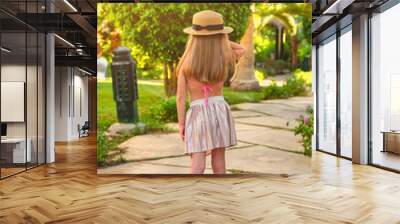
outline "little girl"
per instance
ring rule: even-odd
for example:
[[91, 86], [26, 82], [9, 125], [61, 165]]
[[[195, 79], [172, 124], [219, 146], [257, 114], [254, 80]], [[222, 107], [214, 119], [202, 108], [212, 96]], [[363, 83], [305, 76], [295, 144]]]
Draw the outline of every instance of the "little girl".
[[[216, 12], [209, 10], [204, 10], [193, 15], [192, 27], [184, 28], [184, 32], [190, 35], [185, 51], [177, 67], [178, 82], [177, 93], [177, 106], [179, 125], [179, 132], [185, 144], [185, 152], [191, 155], [191, 174], [203, 174], [205, 169], [206, 159], [206, 154], [211, 153], [212, 157], [212, 167], [215, 174], [225, 174], [225, 148], [232, 146], [237, 144], [234, 122], [228, 105], [222, 95], [223, 84], [227, 77], [228, 67], [233, 65], [237, 59], [244, 54], [244, 48], [239, 44], [229, 41], [228, 34], [234, 30], [229, 27], [224, 27], [223, 16]], [[190, 100], [190, 107], [185, 115], [185, 103], [187, 90], [189, 92]]]

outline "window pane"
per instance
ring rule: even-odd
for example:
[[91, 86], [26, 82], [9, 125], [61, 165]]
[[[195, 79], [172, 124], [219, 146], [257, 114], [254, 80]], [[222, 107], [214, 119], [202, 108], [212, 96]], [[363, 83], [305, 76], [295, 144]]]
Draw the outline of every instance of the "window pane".
[[30, 162], [31, 156], [30, 144], [26, 144], [26, 131], [25, 108], [26, 74], [26, 32], [17, 33], [11, 32], [2, 32], [1, 37], [1, 46], [3, 50], [1, 50], [1, 107], [1, 121], [2, 127], [1, 154], [2, 178], [16, 173], [25, 170], [26, 162]]
[[37, 92], [38, 71], [37, 64], [38, 60], [37, 53], [37, 40], [38, 40], [36, 32], [27, 32], [27, 47], [28, 51], [27, 71], [27, 79], [26, 83], [27, 87], [27, 93], [26, 97], [27, 105], [26, 112], [27, 110], [27, 140], [31, 151], [30, 156], [30, 160], [28, 163], [28, 168], [32, 167], [37, 165], [37, 156], [38, 158], [37, 149], [37, 115], [38, 117], [37, 108], [38, 99]]
[[319, 131], [319, 149], [327, 152], [336, 153], [336, 44], [335, 37], [331, 37], [332, 40], [319, 46], [318, 51], [318, 88], [319, 92], [318, 95]]
[[340, 104], [340, 109], [341, 131], [341, 155], [351, 158], [352, 156], [352, 34], [351, 30], [341, 35], [340, 40]]
[[[400, 64], [398, 59], [398, 55], [400, 51], [400, 45], [397, 43], [400, 38], [400, 33], [398, 29], [393, 29], [398, 26], [398, 21], [400, 21], [400, 5], [397, 5], [392, 8], [380, 14], [375, 14], [371, 20], [372, 30], [372, 78], [371, 82], [372, 86], [372, 139], [372, 162], [376, 164], [394, 169], [400, 170], [400, 133], [400, 113], [399, 106], [400, 84]], [[383, 132], [388, 132], [385, 139]], [[389, 132], [394, 131], [394, 133]]]
[[38, 68], [38, 164], [42, 164], [45, 163], [45, 55], [46, 57], [45, 50], [45, 35], [39, 32], [38, 39], [39, 37], [38, 44], [38, 61], [39, 59]]

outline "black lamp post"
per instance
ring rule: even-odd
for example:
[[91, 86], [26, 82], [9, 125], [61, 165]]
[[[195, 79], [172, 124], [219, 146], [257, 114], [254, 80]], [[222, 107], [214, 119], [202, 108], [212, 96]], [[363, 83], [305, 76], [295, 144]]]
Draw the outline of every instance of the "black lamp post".
[[125, 47], [118, 47], [113, 51], [112, 68], [112, 74], [113, 92], [114, 100], [116, 101], [118, 121], [122, 123], [137, 123], [139, 119], [137, 106], [138, 92], [137, 83], [136, 66], [136, 62], [132, 58], [130, 54], [130, 50]]

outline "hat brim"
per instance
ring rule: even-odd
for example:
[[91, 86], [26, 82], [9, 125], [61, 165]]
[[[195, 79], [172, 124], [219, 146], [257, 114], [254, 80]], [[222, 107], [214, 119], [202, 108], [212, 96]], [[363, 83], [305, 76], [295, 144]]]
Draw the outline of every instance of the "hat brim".
[[191, 27], [187, 27], [182, 31], [188, 34], [195, 35], [208, 35], [223, 34], [227, 34], [232, 32], [233, 30], [233, 28], [225, 26], [224, 29], [220, 30], [195, 30]]

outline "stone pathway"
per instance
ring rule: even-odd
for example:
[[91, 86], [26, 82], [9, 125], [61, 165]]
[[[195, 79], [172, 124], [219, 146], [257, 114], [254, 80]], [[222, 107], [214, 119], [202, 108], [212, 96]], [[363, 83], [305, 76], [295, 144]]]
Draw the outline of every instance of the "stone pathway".
[[[313, 101], [313, 97], [295, 97], [289, 99], [273, 100], [263, 101], [259, 103], [245, 103], [232, 106], [234, 109], [232, 112], [235, 119], [237, 135], [239, 144], [226, 151], [226, 160], [228, 173], [259, 173], [282, 174], [290, 174], [305, 173], [310, 171], [310, 159], [302, 154], [303, 148], [299, 142], [300, 138], [294, 135], [291, 130], [296, 124], [295, 119], [303, 113], [308, 105], [312, 105]], [[125, 150], [123, 156], [127, 162], [122, 164], [97, 169], [99, 174], [189, 174], [190, 157], [184, 154], [183, 144], [179, 137], [178, 133], [171, 133], [169, 134], [153, 134], [136, 136], [128, 140], [119, 146]], [[206, 173], [212, 173], [211, 164], [211, 156], [207, 157], [207, 164]]]

